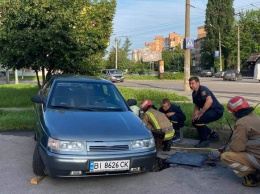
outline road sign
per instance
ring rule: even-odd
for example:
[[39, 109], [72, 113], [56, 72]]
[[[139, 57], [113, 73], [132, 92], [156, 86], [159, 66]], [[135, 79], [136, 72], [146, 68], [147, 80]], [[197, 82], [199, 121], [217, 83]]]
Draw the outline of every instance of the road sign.
[[189, 38], [185, 38], [185, 49], [194, 49], [194, 39]]

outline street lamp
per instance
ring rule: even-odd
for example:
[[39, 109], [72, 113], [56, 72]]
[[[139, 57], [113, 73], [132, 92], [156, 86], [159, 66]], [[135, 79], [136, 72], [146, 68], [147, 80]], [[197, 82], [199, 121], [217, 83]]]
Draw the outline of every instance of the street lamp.
[[117, 69], [117, 60], [118, 62], [117, 56], [118, 52], [117, 49], [118, 45], [118, 41], [119, 40], [115, 39], [115, 69]]
[[219, 33], [219, 54], [220, 62], [219, 63], [220, 67], [220, 71], [222, 71], [222, 58], [221, 45], [221, 35], [220, 30], [219, 30], [211, 24], [209, 25], [216, 29]]

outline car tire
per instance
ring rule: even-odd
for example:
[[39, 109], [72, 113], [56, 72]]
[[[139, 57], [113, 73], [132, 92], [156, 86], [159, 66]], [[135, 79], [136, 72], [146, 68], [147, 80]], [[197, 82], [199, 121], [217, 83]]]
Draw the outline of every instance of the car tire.
[[223, 81], [226, 81], [225, 77], [224, 79], [223, 77]]
[[39, 145], [40, 145], [38, 141], [37, 143], [34, 150], [33, 156], [33, 160], [32, 165], [34, 174], [38, 176], [44, 176], [46, 175], [44, 171], [44, 166], [40, 153], [39, 149]]

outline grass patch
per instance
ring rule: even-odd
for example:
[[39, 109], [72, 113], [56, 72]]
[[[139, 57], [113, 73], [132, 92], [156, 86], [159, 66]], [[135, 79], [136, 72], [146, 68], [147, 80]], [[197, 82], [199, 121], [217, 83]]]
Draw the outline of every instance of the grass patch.
[[1, 108], [14, 107], [32, 107], [33, 105], [32, 101], [31, 103], [31, 98], [32, 96], [37, 94], [38, 90], [38, 86], [35, 84], [6, 84], [4, 85], [0, 85], [1, 94], [0, 97], [0, 106]]
[[190, 101], [188, 97], [184, 96], [181, 96], [171, 92], [164, 91], [160, 91], [153, 89], [135, 89], [123, 87], [118, 87], [119, 90], [123, 96], [126, 100], [130, 98], [135, 98], [137, 101], [139, 106], [143, 100], [148, 99], [152, 101], [155, 106], [160, 106], [161, 104], [162, 99], [167, 98], [171, 100], [172, 101]]
[[160, 79], [159, 76], [155, 76], [143, 75], [124, 75], [124, 78], [127, 80], [183, 80], [184, 78], [184, 74], [182, 73], [178, 73], [172, 74], [174, 73], [165, 72]]
[[30, 109], [26, 110], [20, 110], [12, 111], [0, 110], [0, 131], [10, 131], [17, 130], [15, 131], [28, 130], [33, 130], [35, 127], [36, 115], [34, 110], [33, 109]]

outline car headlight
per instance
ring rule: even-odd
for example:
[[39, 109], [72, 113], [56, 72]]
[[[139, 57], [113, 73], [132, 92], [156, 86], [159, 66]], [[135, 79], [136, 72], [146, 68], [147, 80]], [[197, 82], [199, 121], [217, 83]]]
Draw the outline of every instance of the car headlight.
[[137, 140], [131, 141], [131, 149], [140, 149], [147, 148], [151, 148], [155, 147], [155, 143], [154, 138], [150, 138], [152, 139], [141, 140]]
[[48, 147], [53, 150], [64, 151], [82, 151], [84, 149], [84, 145], [83, 142], [79, 141], [64, 141], [53, 139], [49, 137], [48, 140]]

